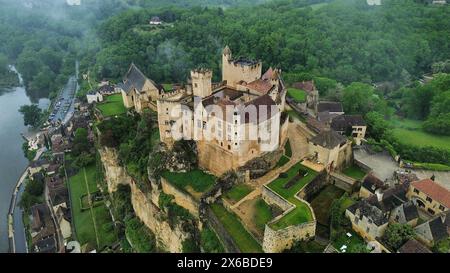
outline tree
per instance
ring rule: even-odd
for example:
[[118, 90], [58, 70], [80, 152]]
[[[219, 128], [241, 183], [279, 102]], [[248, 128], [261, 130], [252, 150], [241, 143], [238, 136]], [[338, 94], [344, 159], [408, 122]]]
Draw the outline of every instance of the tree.
[[343, 90], [343, 103], [344, 109], [347, 114], [360, 114], [364, 115], [370, 111], [378, 111], [383, 113], [386, 109], [386, 105], [383, 105], [383, 102], [375, 92], [373, 87], [367, 84], [358, 82], [353, 82]]
[[89, 152], [89, 150], [91, 146], [89, 142], [87, 137], [88, 135], [87, 129], [83, 128], [79, 128], [75, 131], [75, 135], [73, 143], [73, 150], [72, 148], [73, 154], [77, 156], [84, 152]]
[[386, 230], [385, 235], [386, 240], [387, 244], [395, 250], [396, 250], [402, 246], [408, 240], [413, 238], [415, 233], [413, 228], [410, 225], [406, 224], [392, 223], [394, 224], [390, 224]]
[[30, 105], [24, 105], [19, 108], [19, 112], [23, 115], [24, 123], [25, 126], [39, 127], [41, 118], [42, 112], [42, 111], [38, 106], [37, 104], [32, 104]]
[[390, 130], [389, 130], [391, 127], [388, 121], [385, 120], [382, 114], [379, 113], [374, 111], [370, 111], [372, 112], [367, 113], [365, 117], [365, 119], [367, 123], [368, 134], [373, 138], [378, 141], [379, 141], [384, 138], [389, 138], [390, 134]]
[[425, 122], [424, 121], [423, 128], [427, 131], [433, 133], [445, 135], [450, 135], [450, 90], [436, 95], [432, 101], [431, 105], [431, 110], [430, 114]]

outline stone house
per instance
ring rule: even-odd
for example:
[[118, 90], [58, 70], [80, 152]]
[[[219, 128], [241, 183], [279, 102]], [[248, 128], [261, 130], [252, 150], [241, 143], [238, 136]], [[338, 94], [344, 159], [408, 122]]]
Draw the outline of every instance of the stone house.
[[152, 25], [161, 25], [163, 23], [161, 19], [159, 18], [161, 17], [155, 16], [154, 16], [150, 19], [149, 24]]
[[329, 114], [333, 114], [340, 115], [344, 114], [344, 112], [343, 107], [341, 102], [325, 101], [320, 101], [317, 105], [317, 112], [316, 114], [323, 112], [328, 112]]
[[396, 222], [402, 224], [407, 224], [413, 227], [417, 225], [419, 218], [419, 216], [417, 208], [411, 201], [404, 203], [397, 207], [392, 210], [390, 217], [390, 222]]
[[338, 115], [332, 119], [331, 124], [331, 128], [341, 134], [351, 136], [355, 141], [356, 145], [360, 145], [362, 141], [365, 137], [367, 126], [364, 120], [361, 115]]
[[314, 111], [315, 112], [317, 112], [317, 105], [319, 101], [319, 92], [316, 87], [313, 80], [310, 81], [306, 81], [298, 82], [293, 84], [293, 87], [305, 91], [306, 95], [306, 107]]
[[143, 109], [150, 108], [156, 111], [156, 100], [163, 90], [162, 86], [158, 85], [154, 82], [145, 76], [137, 67], [133, 62], [129, 69], [124, 78], [123, 82], [117, 85], [117, 88], [121, 91], [124, 104], [125, 108], [130, 108], [134, 107], [137, 113], [142, 113]]
[[102, 82], [98, 89], [89, 91], [86, 95], [87, 101], [90, 104], [96, 102], [100, 102], [104, 101], [105, 96], [111, 95], [116, 93], [120, 93], [120, 89], [119, 88], [115, 88], [115, 86], [109, 84], [109, 82]]
[[410, 183], [409, 189], [407, 194], [408, 198], [412, 201], [421, 209], [432, 215], [438, 214], [442, 212], [448, 211], [450, 207], [450, 191], [445, 188], [434, 181], [430, 179], [423, 179]]
[[370, 172], [364, 179], [361, 184], [359, 195], [360, 198], [368, 198], [376, 194], [377, 192], [378, 191], [387, 189], [388, 186], [374, 175]]
[[417, 236], [417, 239], [425, 244], [430, 247], [436, 243], [440, 241], [449, 237], [450, 235], [450, 211], [445, 211], [447, 212], [441, 213], [434, 218], [424, 223], [419, 225], [414, 229]]
[[326, 169], [330, 172], [336, 169], [340, 169], [346, 165], [351, 160], [352, 156], [352, 152], [351, 143], [346, 137], [341, 135], [333, 130], [325, 129], [315, 136], [308, 140], [309, 154], [312, 155], [315, 161], [324, 165]]

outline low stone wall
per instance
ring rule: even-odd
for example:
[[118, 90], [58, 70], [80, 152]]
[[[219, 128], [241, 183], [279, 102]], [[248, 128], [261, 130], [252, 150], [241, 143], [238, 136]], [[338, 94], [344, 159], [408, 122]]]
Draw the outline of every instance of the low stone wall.
[[292, 204], [270, 189], [266, 186], [264, 185], [262, 188], [262, 197], [265, 202], [270, 205], [275, 205], [282, 209], [285, 212], [293, 208], [293, 204]]
[[175, 203], [183, 207], [196, 217], [198, 218], [199, 216], [199, 202], [195, 201], [193, 197], [187, 193], [180, 190], [165, 179], [165, 178], [161, 177], [161, 186], [164, 193], [174, 196], [174, 199]]
[[367, 173], [368, 173], [373, 170], [371, 169], [373, 168], [371, 168], [367, 165], [364, 163], [360, 161], [355, 158], [354, 157], [353, 163], [362, 169]]
[[299, 193], [298, 195], [301, 199], [310, 200], [312, 196], [313, 196], [329, 183], [329, 180], [327, 176], [327, 172], [324, 170], [318, 174], [311, 182], [305, 185]]
[[298, 225], [292, 226], [282, 229], [278, 230], [274, 230], [269, 227], [269, 225], [266, 225], [264, 233], [263, 251], [267, 253], [275, 253], [282, 252], [283, 250], [291, 248], [293, 244], [297, 241], [302, 240], [307, 240], [315, 236], [316, 224], [316, 220]]
[[354, 188], [357, 183], [358, 182], [354, 179], [343, 174], [339, 173], [334, 173], [333, 171], [330, 176], [330, 182], [337, 187], [347, 192], [352, 193]]

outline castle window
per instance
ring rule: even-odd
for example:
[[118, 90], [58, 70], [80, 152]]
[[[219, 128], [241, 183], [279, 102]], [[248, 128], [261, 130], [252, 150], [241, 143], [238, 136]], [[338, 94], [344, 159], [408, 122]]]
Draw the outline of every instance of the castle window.
[[442, 205], [440, 205], [439, 208], [442, 212], [443, 211], [445, 210], [445, 207]]
[[220, 142], [221, 147], [223, 147], [223, 142]]
[[432, 215], [436, 214], [435, 213], [435, 211], [429, 208], [428, 209], [427, 211]]
[[426, 201], [427, 201], [431, 203], [433, 201], [432, 198], [428, 197], [426, 197]]
[[197, 83], [196, 83], [194, 83], [194, 87], [196, 87], [197, 89], [198, 85]]
[[415, 187], [413, 191], [415, 192], [413, 193], [419, 194], [419, 189], [418, 191]]
[[358, 131], [362, 131], [362, 128], [358, 128]]
[[239, 144], [236, 142], [235, 145], [236, 146]]
[[229, 146], [228, 144], [228, 150], [232, 149], [231, 148], [230, 144]]

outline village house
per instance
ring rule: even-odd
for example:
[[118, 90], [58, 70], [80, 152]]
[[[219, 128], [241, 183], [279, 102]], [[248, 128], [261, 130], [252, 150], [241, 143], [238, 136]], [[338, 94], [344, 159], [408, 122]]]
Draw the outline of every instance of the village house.
[[390, 217], [390, 222], [394, 222], [402, 224], [407, 224], [413, 227], [417, 225], [419, 218], [419, 214], [416, 206], [410, 201], [405, 203], [404, 203], [397, 207], [392, 210]]
[[319, 101], [319, 92], [316, 87], [313, 80], [310, 81], [306, 81], [298, 82], [293, 84], [293, 87], [305, 91], [306, 95], [306, 107], [312, 110], [316, 113], [317, 111], [317, 105]]
[[126, 108], [134, 108], [136, 112], [141, 113], [144, 109], [148, 108], [156, 110], [156, 101], [159, 96], [163, 90], [162, 86], [158, 85], [154, 82], [146, 77], [137, 67], [133, 62], [129, 69], [124, 78], [123, 82], [117, 85], [117, 88], [121, 91], [124, 104]]
[[421, 209], [432, 215], [438, 214], [442, 212], [448, 211], [450, 207], [450, 191], [448, 190], [431, 179], [423, 179], [410, 183], [410, 184], [407, 196], [411, 200]]
[[432, 219], [424, 223], [419, 225], [414, 229], [417, 236], [418, 240], [430, 247], [436, 243], [440, 241], [449, 237], [450, 235], [450, 210], [445, 212], [441, 213]]
[[170, 145], [176, 140], [175, 135], [196, 140], [200, 167], [219, 175], [229, 170], [238, 168], [250, 160], [263, 154], [278, 149], [285, 140], [287, 132], [287, 119], [281, 120], [281, 112], [284, 108], [286, 89], [281, 77], [281, 70], [269, 68], [265, 73], [261, 74], [262, 63], [258, 61], [248, 60], [243, 58], [233, 59], [230, 48], [225, 47], [222, 56], [222, 83], [212, 83], [212, 71], [204, 68], [192, 70], [190, 82], [182, 88], [175, 89], [160, 96], [157, 102], [158, 121], [161, 141]]
[[346, 137], [341, 135], [333, 130], [325, 129], [315, 136], [308, 140], [309, 153], [312, 157], [312, 160], [325, 166], [326, 170], [330, 172], [336, 169], [340, 169], [346, 165], [351, 160], [352, 152], [351, 143]]
[[[400, 211], [404, 208], [398, 208], [408, 201], [406, 196], [407, 186], [403, 185], [398, 185], [383, 191], [377, 191], [375, 195], [373, 195], [354, 204], [347, 209], [345, 213], [346, 217], [351, 221], [353, 230], [359, 234], [368, 241], [374, 241], [383, 236], [388, 225], [393, 211], [395, 212], [394, 219], [398, 219], [395, 216], [400, 214]], [[410, 218], [408, 210], [408, 219]]]
[[163, 23], [161, 19], [159, 18], [161, 17], [155, 16], [154, 16], [150, 19], [149, 24], [152, 25], [161, 25]]
[[339, 133], [343, 135], [351, 136], [354, 140], [356, 145], [360, 145], [362, 141], [365, 137], [367, 126], [364, 120], [361, 115], [348, 115], [342, 114], [344, 115], [338, 115], [332, 119], [331, 124], [331, 128]]
[[49, 210], [45, 204], [37, 204], [31, 207], [31, 225], [32, 247], [34, 252], [40, 252], [45, 253], [56, 252], [55, 229], [54, 225], [51, 218]]
[[90, 104], [96, 102], [102, 102], [106, 96], [118, 93], [120, 93], [120, 89], [119, 88], [115, 88], [115, 86], [109, 84], [109, 82], [105, 83], [102, 82], [102, 83], [98, 89], [89, 91], [86, 95], [87, 102]]
[[359, 193], [359, 197], [362, 198], [368, 198], [376, 194], [377, 192], [382, 191], [387, 189], [388, 187], [385, 183], [378, 178], [372, 173], [369, 173], [369, 174], [365, 176], [364, 180], [362, 181]]

